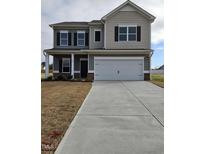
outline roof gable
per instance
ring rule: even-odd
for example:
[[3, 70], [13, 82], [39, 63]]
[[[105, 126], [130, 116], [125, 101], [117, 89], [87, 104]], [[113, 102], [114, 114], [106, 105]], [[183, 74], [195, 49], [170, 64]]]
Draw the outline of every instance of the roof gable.
[[155, 18], [155, 17], [140, 7], [135, 4], [129, 0], [128, 0], [122, 4], [110, 12], [104, 16], [103, 15], [102, 20], [106, 20], [111, 16], [115, 14], [120, 11], [136, 11], [144, 16], [144, 17], [153, 22]]

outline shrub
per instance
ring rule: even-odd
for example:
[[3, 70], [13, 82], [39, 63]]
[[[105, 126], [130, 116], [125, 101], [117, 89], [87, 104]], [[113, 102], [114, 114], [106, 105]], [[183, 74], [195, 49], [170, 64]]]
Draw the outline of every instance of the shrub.
[[55, 79], [57, 81], [66, 81], [72, 79], [72, 77], [73, 76], [64, 74], [60, 74], [56, 76]]

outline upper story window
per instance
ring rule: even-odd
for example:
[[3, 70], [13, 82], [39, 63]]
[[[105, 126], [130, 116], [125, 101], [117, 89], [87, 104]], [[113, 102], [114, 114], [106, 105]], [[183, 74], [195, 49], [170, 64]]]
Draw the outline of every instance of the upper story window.
[[60, 31], [60, 46], [68, 46], [68, 32], [66, 31]]
[[119, 27], [119, 41], [127, 41], [127, 27]]
[[136, 41], [136, 27], [128, 27], [128, 41]]
[[119, 41], [136, 41], [136, 26], [119, 26]]
[[95, 42], [100, 42], [101, 40], [101, 30], [100, 29], [96, 30], [98, 29], [94, 30], [94, 38]]
[[85, 46], [85, 31], [78, 31], [77, 34], [77, 46]]
[[71, 42], [72, 38], [71, 39], [72, 35], [71, 32], [70, 32], [66, 30], [59, 30], [61, 31], [57, 31], [56, 42], [55, 42], [57, 46], [68, 47], [66, 46], [71, 46]]

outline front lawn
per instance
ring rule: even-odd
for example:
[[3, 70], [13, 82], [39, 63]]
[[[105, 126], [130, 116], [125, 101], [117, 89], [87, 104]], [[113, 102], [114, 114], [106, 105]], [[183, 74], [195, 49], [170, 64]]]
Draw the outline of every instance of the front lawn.
[[56, 149], [58, 145], [70, 124], [77, 112], [89, 91], [91, 87], [91, 82], [80, 82], [58, 81], [49, 81], [47, 82], [41, 82], [41, 97], [42, 101], [41, 116], [42, 123], [41, 130], [41, 138], [42, 154], [53, 154]]
[[151, 82], [163, 88], [164, 88], [164, 75], [160, 74], [151, 74]]

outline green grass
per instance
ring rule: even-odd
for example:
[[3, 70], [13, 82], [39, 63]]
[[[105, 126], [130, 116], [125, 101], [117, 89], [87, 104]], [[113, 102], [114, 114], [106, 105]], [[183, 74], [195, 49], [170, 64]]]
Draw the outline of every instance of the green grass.
[[151, 74], [151, 82], [163, 88], [164, 88], [164, 75], [158, 74]]

